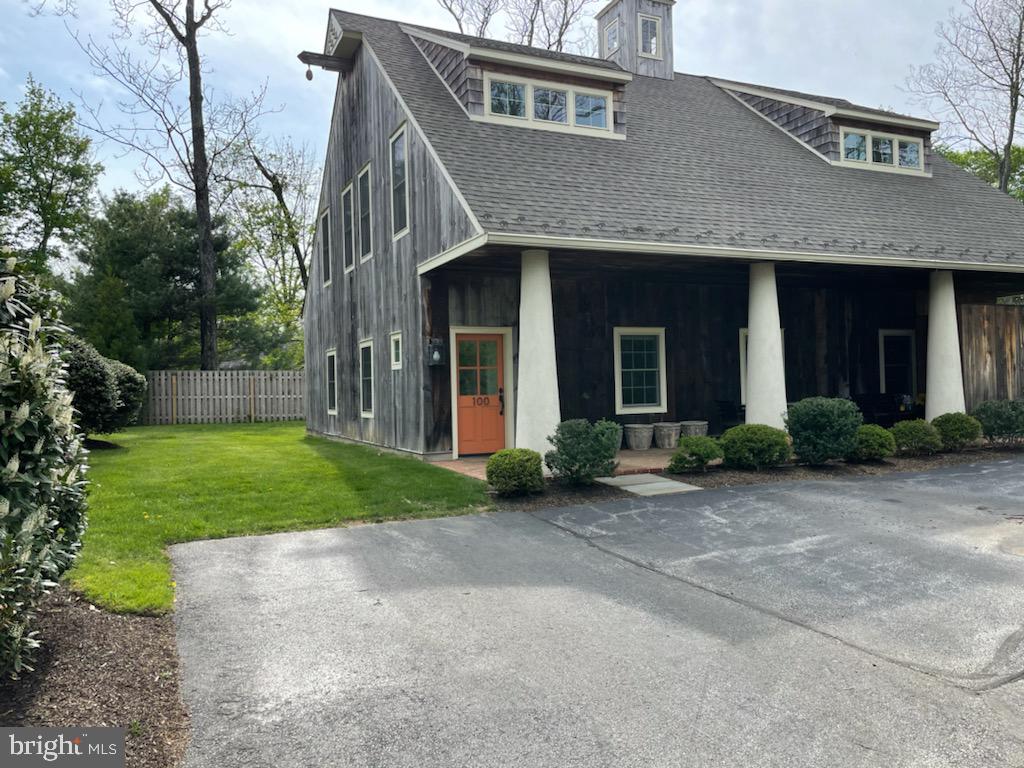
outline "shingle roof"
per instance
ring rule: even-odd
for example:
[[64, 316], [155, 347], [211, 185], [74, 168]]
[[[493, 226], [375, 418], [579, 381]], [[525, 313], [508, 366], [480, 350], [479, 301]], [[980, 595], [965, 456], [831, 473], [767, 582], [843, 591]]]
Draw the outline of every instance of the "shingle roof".
[[404, 24], [409, 28], [414, 28], [450, 39], [456, 42], [487, 49], [532, 56], [555, 61], [560, 61], [597, 67], [614, 71], [622, 71], [621, 67], [613, 61], [565, 52], [559, 52], [487, 38], [472, 36], [459, 33], [411, 24]]
[[1024, 206], [936, 155], [931, 178], [869, 171], [827, 164], [799, 142], [704, 78], [679, 73], [672, 81], [638, 76], [627, 86], [628, 137], [624, 142], [469, 120], [399, 24], [337, 11], [344, 26], [361, 29], [483, 228], [495, 232], [787, 251], [1024, 265]]

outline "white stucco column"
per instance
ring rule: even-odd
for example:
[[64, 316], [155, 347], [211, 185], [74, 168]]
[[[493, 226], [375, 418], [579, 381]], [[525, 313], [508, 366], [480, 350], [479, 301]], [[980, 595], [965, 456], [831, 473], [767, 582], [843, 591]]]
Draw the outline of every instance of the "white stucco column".
[[546, 437], [552, 434], [560, 420], [560, 411], [555, 349], [552, 296], [548, 251], [543, 250], [526, 250], [522, 252], [519, 326], [518, 381], [516, 399], [516, 424], [515, 445], [519, 448], [527, 448], [544, 453], [552, 448]]
[[926, 417], [929, 421], [946, 413], [966, 411], [961, 355], [953, 274], [949, 271], [934, 271], [930, 277], [927, 355]]
[[773, 263], [751, 263], [749, 281], [749, 298], [746, 376], [746, 423], [751, 424], [763, 424], [783, 429], [787, 404], [782, 336], [776, 284], [775, 267]]

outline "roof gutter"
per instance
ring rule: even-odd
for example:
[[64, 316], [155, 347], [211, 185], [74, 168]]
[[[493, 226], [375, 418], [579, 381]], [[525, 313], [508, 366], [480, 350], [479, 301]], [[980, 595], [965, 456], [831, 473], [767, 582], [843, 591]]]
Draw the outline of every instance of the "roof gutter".
[[744, 261], [767, 261], [891, 267], [923, 269], [948, 269], [985, 272], [1024, 273], [1024, 263], [991, 263], [946, 259], [848, 254], [725, 247], [592, 238], [578, 238], [533, 234], [485, 232], [423, 262], [418, 268], [418, 274], [423, 275], [486, 245], [518, 246], [524, 248], [556, 248], [618, 253], [636, 253], [723, 258]]

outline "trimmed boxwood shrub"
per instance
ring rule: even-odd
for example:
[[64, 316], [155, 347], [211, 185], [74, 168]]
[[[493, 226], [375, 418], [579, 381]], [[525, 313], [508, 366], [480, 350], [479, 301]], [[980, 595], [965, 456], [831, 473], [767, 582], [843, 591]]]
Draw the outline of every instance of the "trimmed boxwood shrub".
[[934, 454], [942, 449], [942, 441], [938, 430], [931, 424], [924, 420], [919, 419], [897, 422], [890, 430], [894, 438], [897, 450], [900, 454], [911, 455]]
[[782, 430], [765, 425], [749, 424], [734, 427], [726, 431], [719, 441], [726, 465], [735, 468], [760, 470], [778, 466], [789, 460], [791, 453], [788, 435]]
[[86, 523], [85, 458], [81, 437], [74, 423], [71, 395], [66, 386], [60, 346], [65, 332], [55, 317], [42, 319], [33, 308], [56, 306], [55, 299], [15, 273], [15, 260], [0, 261], [0, 411], [4, 412], [0, 432], [0, 676], [15, 676], [32, 669], [32, 656], [39, 643], [33, 628], [38, 604], [76, 557]]
[[87, 434], [103, 433], [107, 434], [119, 431], [136, 422], [147, 385], [145, 377], [123, 363], [103, 357], [94, 347], [83, 339], [71, 337], [66, 342], [67, 383], [74, 395], [73, 405], [78, 413], [77, 420], [81, 429]]
[[622, 439], [622, 427], [614, 422], [602, 420], [592, 424], [583, 418], [561, 422], [556, 428], [555, 434], [547, 438], [555, 449], [545, 454], [544, 461], [555, 476], [573, 485], [592, 484], [596, 477], [612, 475], [617, 465], [616, 458]]
[[883, 427], [873, 424], [859, 426], [856, 434], [853, 450], [847, 455], [846, 460], [854, 462], [868, 462], [881, 461], [896, 455], [896, 443], [892, 433]]
[[498, 451], [489, 458], [486, 467], [486, 479], [499, 495], [511, 496], [543, 491], [542, 459], [538, 452], [527, 449], [517, 448]]
[[984, 435], [994, 443], [1006, 445], [1016, 445], [1024, 442], [1024, 401], [997, 400], [984, 402], [975, 409], [972, 414], [981, 424]]
[[786, 424], [793, 443], [793, 450], [800, 460], [812, 465], [821, 465], [832, 459], [843, 459], [854, 449], [858, 428], [863, 424], [863, 417], [856, 404], [849, 400], [838, 398], [812, 397], [795, 403], [789, 407]]
[[964, 413], [955, 412], [942, 415], [932, 420], [932, 424], [938, 430], [944, 450], [950, 452], [959, 452], [982, 436], [982, 425], [977, 419]]
[[723, 452], [717, 440], [711, 437], [701, 436], [685, 436], [679, 439], [678, 448], [674, 453], [667, 468], [668, 472], [676, 474], [697, 470], [706, 471], [707, 467], [712, 461], [723, 458]]

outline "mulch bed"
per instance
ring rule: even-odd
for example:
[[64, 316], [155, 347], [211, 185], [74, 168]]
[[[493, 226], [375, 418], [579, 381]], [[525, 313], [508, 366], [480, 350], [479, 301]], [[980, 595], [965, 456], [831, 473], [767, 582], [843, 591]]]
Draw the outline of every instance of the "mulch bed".
[[65, 726], [120, 727], [126, 728], [126, 765], [133, 768], [170, 768], [180, 763], [188, 738], [188, 718], [179, 694], [178, 662], [171, 617], [120, 616], [99, 610], [61, 586], [46, 599], [36, 625], [43, 643], [37, 654], [35, 672], [25, 674], [20, 681], [0, 681], [0, 724], [7, 726], [61, 727]]
[[710, 468], [706, 474], [698, 472], [667, 476], [706, 489], [772, 483], [814, 480], [828, 480], [883, 475], [898, 472], [915, 472], [944, 467], [983, 462], [1019, 458], [1023, 455], [1020, 450], [979, 448], [957, 453], [915, 457], [898, 457], [878, 463], [855, 464], [831, 463], [821, 467], [789, 465], [765, 471], [733, 470], [717, 467]]
[[554, 507], [574, 506], [613, 501], [624, 498], [636, 497], [618, 488], [598, 484], [574, 488], [550, 479], [545, 479], [545, 490], [541, 493], [518, 497], [505, 498], [494, 495], [493, 499], [498, 510], [528, 512]]

